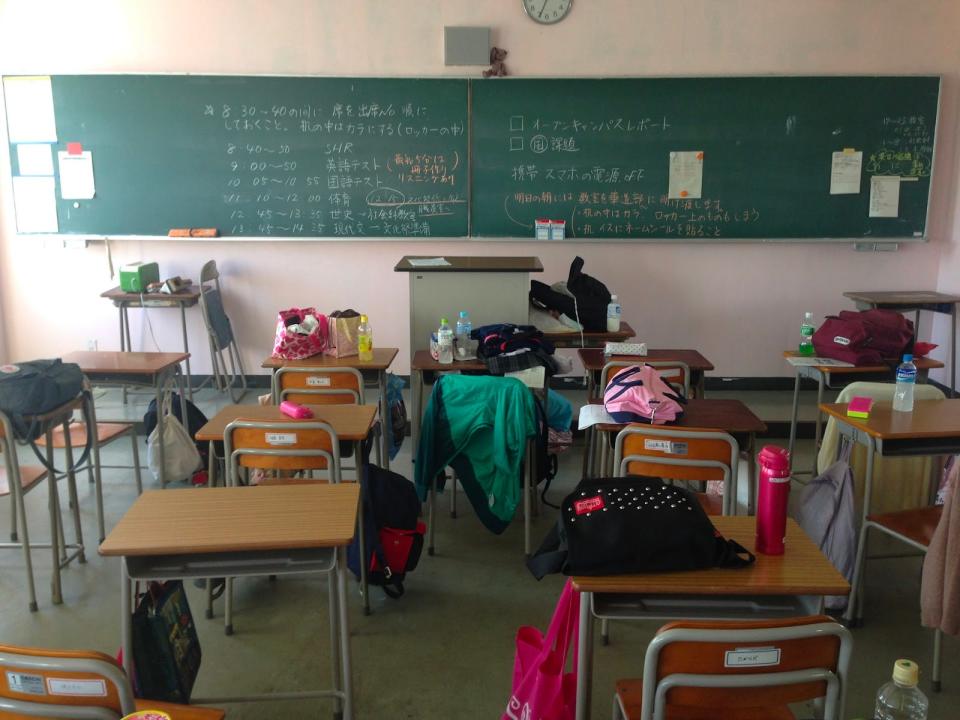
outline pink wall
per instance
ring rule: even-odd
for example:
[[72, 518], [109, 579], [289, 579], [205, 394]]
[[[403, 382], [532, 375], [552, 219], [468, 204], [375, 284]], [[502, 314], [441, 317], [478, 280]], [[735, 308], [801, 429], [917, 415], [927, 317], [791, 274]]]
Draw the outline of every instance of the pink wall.
[[[249, 369], [269, 351], [275, 310], [291, 304], [360, 307], [371, 315], [378, 344], [402, 347], [397, 372], [406, 372], [407, 277], [391, 272], [402, 254], [528, 254], [542, 257], [548, 280], [562, 279], [575, 252], [585, 257], [587, 271], [603, 279], [622, 299], [625, 316], [640, 330], [640, 339], [658, 346], [698, 347], [724, 375], [787, 375], [779, 350], [792, 344], [804, 309], [820, 314], [845, 306], [840, 293], [845, 289], [934, 287], [943, 250], [953, 271], [960, 269], [956, 222], [957, 122], [960, 55], [954, 35], [960, 23], [960, 4], [952, 0], [806, 0], [673, 0], [577, 0], [570, 17], [555, 28], [541, 28], [525, 18], [517, 0], [411, 0], [388, 2], [373, 0], [136, 0], [58, 3], [35, 0], [0, 0], [0, 73], [185, 72], [427, 76], [464, 74], [441, 63], [443, 25], [490, 25], [495, 44], [508, 48], [511, 74], [529, 76], [938, 73], [945, 77], [929, 244], [910, 246], [898, 253], [863, 254], [843, 245], [762, 245], [569, 244], [548, 248], [528, 242], [314, 242], [226, 243], [114, 242], [114, 263], [150, 258], [160, 261], [163, 273], [196, 277], [204, 260], [217, 257]], [[96, 339], [101, 348], [117, 348], [116, 313], [98, 294], [111, 285], [102, 242], [85, 249], [50, 249], [34, 238], [14, 235], [7, 154], [0, 152], [0, 302], [9, 358], [61, 353]], [[157, 309], [150, 316], [159, 346], [172, 350], [180, 344], [176, 315]], [[198, 371], [209, 368], [197, 313], [190, 320]], [[154, 347], [148, 331], [136, 324], [133, 330], [146, 349]], [[939, 286], [960, 290], [958, 283], [941, 270]], [[58, 326], [55, 332], [39, 330], [38, 316], [43, 324]]]

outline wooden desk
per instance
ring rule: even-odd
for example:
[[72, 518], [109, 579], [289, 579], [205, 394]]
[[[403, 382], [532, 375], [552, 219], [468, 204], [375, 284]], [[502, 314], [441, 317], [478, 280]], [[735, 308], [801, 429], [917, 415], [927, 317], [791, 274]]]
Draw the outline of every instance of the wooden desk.
[[747, 568], [712, 568], [692, 571], [572, 578], [575, 589], [581, 592], [576, 720], [587, 720], [590, 716], [592, 677], [594, 618], [621, 619], [766, 619], [811, 614], [821, 611], [823, 595], [844, 595], [850, 592], [850, 585], [792, 519], [788, 519], [785, 555], [778, 556], [762, 555], [755, 552], [755, 517], [713, 517], [712, 521], [719, 532], [726, 538], [735, 540], [758, 556], [756, 562]]
[[956, 340], [957, 306], [960, 301], [960, 296], [945, 294], [933, 291], [851, 291], [844, 293], [844, 297], [853, 299], [858, 309], [882, 308], [905, 312], [915, 312], [915, 332], [919, 331], [919, 317], [922, 310], [950, 315], [950, 338], [951, 396], [956, 398]]
[[[841, 367], [829, 365], [794, 366], [795, 382], [788, 449], [792, 457], [795, 446], [799, 406], [799, 394], [801, 379], [805, 377], [817, 380], [818, 384], [817, 404], [819, 408], [823, 403], [823, 392], [825, 387], [833, 389], [855, 382], [876, 380], [889, 382], [894, 379], [896, 367], [901, 360], [892, 358], [887, 363], [879, 365], [848, 367]], [[929, 370], [943, 368], [944, 363], [927, 358], [914, 358], [918, 373], [917, 378], [920, 383], [927, 383]], [[818, 409], [815, 420], [815, 450], [819, 450], [822, 432], [822, 415]], [[788, 350], [783, 352], [784, 358], [799, 357], [799, 352]], [[813, 455], [813, 463], [810, 475], [816, 475], [817, 451]], [[807, 474], [794, 471], [794, 475]]]
[[198, 285], [191, 285], [176, 293], [128, 293], [116, 287], [101, 293], [101, 297], [109, 299], [118, 308], [120, 325], [120, 351], [132, 351], [128, 313], [130, 307], [152, 308], [157, 307], [180, 307], [181, 321], [184, 354], [186, 354], [186, 381], [188, 397], [192, 400], [192, 378], [190, 366], [186, 316], [186, 308], [194, 306], [198, 303], [200, 296], [200, 289]]
[[[212, 488], [201, 491], [164, 492], [148, 491], [141, 495], [100, 546], [100, 555], [121, 557], [122, 588], [121, 593], [122, 644], [125, 670], [132, 677], [132, 588], [133, 581], [250, 576], [311, 572], [329, 575], [329, 606], [334, 662], [332, 689], [278, 694], [288, 697], [333, 697], [344, 719], [352, 718], [352, 682], [346, 594], [345, 547], [353, 539], [359, 500], [359, 485], [318, 485]], [[272, 695], [251, 695], [219, 699], [225, 701], [268, 700]], [[199, 703], [217, 702], [211, 698], [193, 700]]]
[[[187, 418], [186, 403], [182, 385], [182, 374], [180, 363], [188, 359], [188, 353], [175, 353], [96, 351], [75, 351], [62, 357], [64, 362], [76, 363], [93, 384], [125, 387], [132, 385], [154, 388], [157, 411], [157, 433], [162, 437], [164, 428], [163, 395], [168, 384], [175, 381], [181, 401], [181, 418]], [[166, 476], [163, 442], [157, 445], [161, 487], [165, 487], [169, 480]]]
[[227, 405], [196, 432], [195, 439], [199, 441], [222, 441], [225, 428], [231, 422], [238, 419], [244, 419], [261, 422], [287, 422], [292, 423], [318, 421], [330, 423], [340, 440], [360, 441], [366, 438], [373, 424], [377, 409], [376, 405], [307, 405], [314, 413], [314, 418], [306, 420], [297, 420], [282, 413], [278, 406], [242, 405]]
[[836, 419], [839, 432], [853, 441], [865, 445], [867, 452], [867, 461], [861, 522], [851, 595], [845, 615], [848, 622], [853, 624], [855, 611], [858, 618], [862, 617], [862, 607], [856, 608], [858, 595], [862, 595], [861, 578], [866, 542], [866, 533], [869, 526], [867, 519], [871, 512], [874, 453], [878, 452], [883, 456], [934, 456], [960, 453], [960, 399], [916, 401], [912, 413], [894, 412], [890, 402], [875, 402], [867, 419], [846, 416], [847, 404], [820, 404], [820, 409], [827, 415]]
[[596, 381], [602, 368], [609, 362], [615, 361], [648, 362], [677, 361], [685, 363], [691, 370], [690, 386], [697, 389], [696, 395], [700, 398], [704, 398], [704, 376], [706, 371], [714, 370], [714, 365], [699, 352], [691, 349], [648, 349], [647, 356], [626, 356], [618, 355], [606, 356], [601, 348], [578, 349], [579, 360], [590, 374], [590, 386], [588, 390], [588, 397], [595, 397], [598, 384]]
[[[380, 414], [385, 423], [389, 422], [390, 414], [387, 400], [386, 383], [386, 372], [398, 353], [398, 348], [374, 348], [372, 361], [360, 361], [358, 356], [339, 358], [324, 355], [320, 355], [300, 360], [285, 360], [280, 358], [268, 357], [261, 363], [261, 367], [275, 371], [282, 367], [305, 368], [351, 368], [362, 372], [367, 371], [376, 373], [378, 386]], [[383, 432], [381, 436], [381, 459], [385, 468], [389, 470], [389, 453], [387, 433]]]
[[586, 332], [581, 333], [577, 331], [555, 332], [545, 332], [544, 337], [549, 340], [558, 348], [603, 348], [607, 342], [623, 342], [635, 337], [635, 331], [627, 322], [621, 321], [620, 330], [613, 332]]

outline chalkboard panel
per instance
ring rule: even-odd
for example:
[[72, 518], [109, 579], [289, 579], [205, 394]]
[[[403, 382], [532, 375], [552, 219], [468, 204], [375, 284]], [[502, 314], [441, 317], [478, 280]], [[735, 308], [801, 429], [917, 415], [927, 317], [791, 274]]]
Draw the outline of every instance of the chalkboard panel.
[[53, 76], [52, 81], [59, 150], [76, 141], [92, 152], [96, 183], [96, 198], [76, 202], [57, 199], [60, 231], [66, 233], [166, 235], [170, 228], [217, 228], [226, 236], [466, 236], [468, 229], [467, 80], [448, 80], [209, 76]]
[[[473, 235], [533, 237], [535, 218], [565, 219], [567, 238], [653, 238], [671, 240], [869, 238], [922, 238], [925, 232], [939, 88], [939, 77], [757, 77], [682, 79], [502, 79], [472, 82], [472, 199]], [[669, 178], [672, 152], [702, 153], [702, 197], [669, 198]], [[857, 194], [831, 194], [832, 155], [845, 149], [862, 151], [862, 173]], [[870, 217], [870, 188], [873, 175], [901, 175], [898, 217]]]

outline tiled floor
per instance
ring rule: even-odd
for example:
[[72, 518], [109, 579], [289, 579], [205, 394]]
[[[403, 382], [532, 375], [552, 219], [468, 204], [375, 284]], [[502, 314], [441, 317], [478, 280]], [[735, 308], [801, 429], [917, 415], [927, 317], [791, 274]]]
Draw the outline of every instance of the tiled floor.
[[[356, 583], [349, 586], [357, 717], [387, 720], [421, 718], [499, 718], [510, 690], [515, 630], [524, 623], [545, 627], [562, 583], [560, 576], [536, 582], [523, 566], [522, 523], [516, 522], [500, 537], [485, 531], [461, 495], [459, 519], [441, 511], [437, 521], [437, 556], [423, 556], [419, 567], [408, 579], [406, 597], [394, 602], [373, 588], [373, 616], [362, 616]], [[222, 601], [215, 620], [204, 620], [202, 591], [188, 588], [205, 655], [195, 694], [293, 689], [325, 681], [328, 671], [326, 592], [322, 580], [287, 578], [271, 583], [265, 578], [237, 582], [234, 637], [222, 635]], [[93, 648], [113, 653], [119, 644], [118, 561], [99, 557], [94, 549], [96, 530], [93, 490], [83, 478], [80, 486], [83, 527], [89, 549], [86, 565], [73, 565], [63, 572], [64, 605], [50, 605], [50, 551], [36, 550], [34, 556], [40, 611], [29, 613], [21, 553], [0, 552], [0, 642], [41, 646]], [[932, 665], [932, 632], [919, 627], [918, 607], [920, 563], [916, 558], [876, 560], [870, 564], [867, 586], [866, 625], [856, 631], [847, 718], [870, 718], [875, 690], [886, 680], [896, 657], [914, 657], [925, 675]], [[640, 674], [643, 650], [658, 623], [618, 623], [610, 647], [596, 647], [593, 717], [608, 717], [614, 678]], [[956, 718], [960, 698], [960, 641], [944, 639], [944, 692], [932, 697], [930, 719]], [[331, 706], [322, 700], [231, 706], [229, 718], [302, 718], [324, 716]], [[107, 526], [114, 524], [137, 495], [129, 469], [104, 472]], [[99, 418], [141, 418], [148, 398], [139, 395], [125, 407], [113, 391], [98, 399]], [[556, 503], [576, 484], [580, 467], [579, 447], [560, 457], [560, 473], [548, 496]], [[37, 542], [49, 536], [45, 485], [27, 495], [30, 527]], [[786, 419], [790, 397], [773, 396], [751, 393], [742, 397], [766, 419]], [[535, 542], [548, 532], [556, 514], [548, 507], [534, 522]], [[129, 458], [129, 445], [121, 441], [105, 451], [105, 461], [114, 464]], [[206, 389], [197, 400], [208, 416], [226, 400]], [[409, 439], [392, 467], [410, 478], [411, 469]], [[9, 500], [0, 498], [0, 517], [9, 523]], [[800, 445], [798, 461], [810, 456], [810, 441]], [[174, 492], [201, 492], [177, 487]]]

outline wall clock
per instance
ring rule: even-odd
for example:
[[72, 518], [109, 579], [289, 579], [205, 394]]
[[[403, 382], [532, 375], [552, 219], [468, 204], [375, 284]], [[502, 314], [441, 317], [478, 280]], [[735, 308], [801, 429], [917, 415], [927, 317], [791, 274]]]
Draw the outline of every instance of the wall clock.
[[521, 0], [522, 5], [528, 17], [537, 22], [543, 24], [553, 24], [559, 22], [568, 15], [574, 0]]

